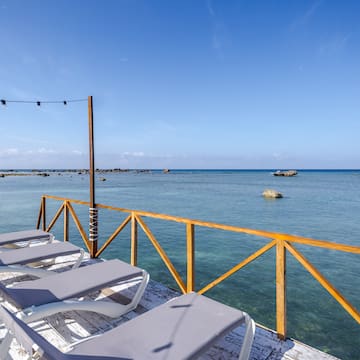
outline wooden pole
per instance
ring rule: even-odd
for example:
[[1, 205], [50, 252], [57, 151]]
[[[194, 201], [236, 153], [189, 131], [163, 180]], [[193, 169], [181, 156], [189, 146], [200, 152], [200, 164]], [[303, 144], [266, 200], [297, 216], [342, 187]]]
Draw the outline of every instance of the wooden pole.
[[131, 215], [131, 265], [137, 266], [138, 244], [138, 229], [136, 217], [134, 212], [132, 212]]
[[97, 212], [95, 200], [95, 183], [94, 153], [94, 143], [93, 120], [93, 100], [92, 96], [88, 96], [88, 115], [89, 137], [89, 160], [90, 192], [90, 197], [89, 220], [89, 229], [90, 251], [90, 255], [92, 258], [96, 256], [97, 248], [98, 231], [97, 226]]
[[42, 230], [45, 231], [46, 231], [46, 198], [44, 197], [42, 197]]
[[63, 236], [64, 242], [68, 241], [69, 239], [69, 214], [68, 205], [68, 201], [65, 201], [64, 204], [64, 223]]
[[284, 245], [284, 241], [278, 239], [276, 249], [276, 312], [277, 334], [279, 339], [284, 340], [286, 337], [287, 328], [286, 330], [286, 318], [287, 320], [286, 311], [286, 249]]
[[189, 223], [187, 224], [186, 225], [186, 230], [187, 252], [187, 293], [194, 291], [195, 287], [195, 261], [194, 256], [195, 252], [194, 235], [195, 234], [194, 229], [194, 225], [190, 223]]

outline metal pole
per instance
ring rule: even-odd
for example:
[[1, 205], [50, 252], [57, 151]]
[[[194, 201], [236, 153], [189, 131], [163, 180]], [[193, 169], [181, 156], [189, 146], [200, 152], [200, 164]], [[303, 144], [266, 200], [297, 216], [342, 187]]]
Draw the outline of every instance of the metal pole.
[[97, 220], [98, 216], [97, 211], [95, 200], [95, 181], [94, 177], [95, 173], [94, 162], [94, 144], [93, 121], [93, 100], [92, 96], [88, 96], [88, 114], [89, 136], [89, 156], [90, 164], [89, 168], [90, 184], [90, 197], [89, 220], [89, 231], [90, 251], [90, 255], [92, 258], [95, 257], [97, 251], [98, 231], [98, 226]]

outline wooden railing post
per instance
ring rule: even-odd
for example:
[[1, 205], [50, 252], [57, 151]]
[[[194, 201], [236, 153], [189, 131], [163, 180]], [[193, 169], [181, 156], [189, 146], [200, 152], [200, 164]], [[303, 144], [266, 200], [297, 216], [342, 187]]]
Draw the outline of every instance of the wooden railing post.
[[42, 210], [41, 209], [42, 215], [42, 230], [45, 231], [46, 231], [46, 199], [43, 195], [41, 202]]
[[286, 250], [283, 240], [277, 240], [276, 251], [276, 314], [277, 334], [279, 339], [284, 340], [286, 337]]
[[64, 241], [65, 242], [69, 240], [69, 217], [68, 202], [66, 201], [64, 201], [64, 227], [63, 231]]
[[131, 264], [135, 266], [137, 265], [138, 244], [138, 228], [135, 212], [132, 212], [131, 215]]
[[41, 222], [42, 218], [42, 208], [43, 210], [42, 202], [42, 198], [41, 196], [40, 206], [38, 216], [36, 228], [37, 229], [41, 228], [40, 227]]
[[194, 224], [190, 223], [186, 223], [186, 230], [187, 252], [187, 293], [194, 291], [195, 287], [195, 269], [194, 248]]

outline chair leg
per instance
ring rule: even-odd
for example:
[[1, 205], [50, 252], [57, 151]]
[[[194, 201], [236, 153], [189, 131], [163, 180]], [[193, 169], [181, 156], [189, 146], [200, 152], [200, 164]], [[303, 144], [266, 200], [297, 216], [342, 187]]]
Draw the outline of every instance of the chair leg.
[[9, 352], [10, 346], [14, 337], [8, 330], [5, 336], [0, 345], [0, 359], [7, 359], [8, 354]]
[[243, 342], [239, 356], [239, 360], [248, 360], [249, 358], [255, 333], [255, 327], [256, 329], [255, 323], [249, 315], [245, 313], [245, 333], [244, 337]]
[[145, 290], [150, 278], [149, 274], [144, 270], [143, 269], [143, 274], [141, 283], [140, 283], [136, 293], [135, 294], [131, 301], [129, 305], [132, 309], [135, 309], [138, 305], [145, 291]]
[[84, 253], [85, 254], [83, 249], [80, 249], [80, 253], [79, 257], [75, 263], [72, 267], [72, 269], [75, 269], [79, 267], [84, 257]]

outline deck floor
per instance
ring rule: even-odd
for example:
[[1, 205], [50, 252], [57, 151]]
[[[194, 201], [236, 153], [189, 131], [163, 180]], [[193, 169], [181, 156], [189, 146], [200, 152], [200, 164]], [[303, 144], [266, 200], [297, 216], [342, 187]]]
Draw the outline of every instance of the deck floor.
[[[144, 295], [137, 309], [118, 319], [113, 319], [93, 313], [77, 312], [69, 312], [55, 315], [31, 324], [34, 328], [53, 344], [65, 352], [69, 344], [95, 334], [100, 334], [144, 312], [165, 302], [179, 294], [157, 282], [150, 280]], [[254, 343], [252, 349], [250, 359], [255, 360], [332, 360], [336, 358], [311, 347], [291, 339], [284, 341], [279, 341], [273, 331], [257, 326]], [[208, 360], [237, 359], [241, 346], [245, 328], [240, 327], [227, 335], [200, 358]], [[95, 300], [125, 302], [132, 297], [136, 289], [137, 284], [135, 280], [124, 285], [117, 285], [92, 295], [90, 297]], [[55, 265], [48, 266], [50, 270], [60, 271], [67, 270], [74, 258], [68, 257], [57, 258]], [[27, 358], [23, 351], [14, 340], [9, 354], [15, 360], [23, 360]], [[10, 283], [13, 278], [13, 274], [3, 272], [0, 276], [1, 281]], [[17, 310], [5, 299], [2, 304], [13, 311]], [[0, 339], [4, 337], [5, 330], [0, 328]], [[86, 264], [90, 264], [96, 260], [86, 259]], [[21, 279], [28, 279], [23, 275]]]

